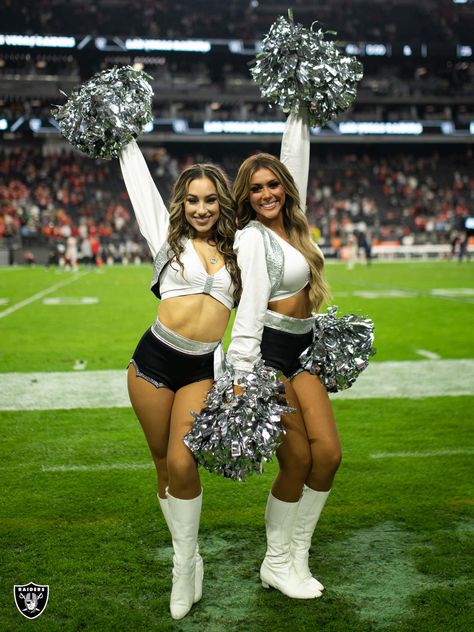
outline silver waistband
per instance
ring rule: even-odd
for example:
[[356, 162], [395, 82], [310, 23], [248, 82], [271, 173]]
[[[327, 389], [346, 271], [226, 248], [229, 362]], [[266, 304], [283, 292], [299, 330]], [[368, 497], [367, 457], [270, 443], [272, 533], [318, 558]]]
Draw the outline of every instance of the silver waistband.
[[314, 321], [314, 316], [304, 319], [299, 319], [280, 314], [271, 310], [267, 310], [265, 316], [264, 325], [273, 329], [293, 334], [302, 334], [310, 332], [312, 330]]
[[169, 346], [178, 351], [192, 355], [201, 355], [214, 352], [221, 343], [220, 341], [216, 342], [204, 342], [192, 340], [184, 337], [171, 330], [165, 326], [157, 319], [151, 328], [152, 333], [160, 340]]

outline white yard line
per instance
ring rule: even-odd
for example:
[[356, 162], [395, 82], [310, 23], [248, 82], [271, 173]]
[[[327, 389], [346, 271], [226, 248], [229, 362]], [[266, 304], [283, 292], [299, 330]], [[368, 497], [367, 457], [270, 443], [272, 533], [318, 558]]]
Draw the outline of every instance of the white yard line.
[[88, 273], [88, 270], [78, 274], [71, 278], [69, 278], [35, 294], [24, 300], [11, 306], [11, 307], [1, 312], [0, 313], [0, 318], [3, 318], [20, 309], [49, 294], [50, 294], [58, 289], [74, 282], [78, 280]]
[[[87, 465], [68, 465], [42, 466], [40, 470], [44, 473], [71, 472], [92, 472], [116, 470], [144, 470], [153, 468], [153, 463], [107, 463]], [[474, 455], [474, 449], [443, 449], [445, 450], [423, 451], [390, 452], [369, 454], [369, 458], [374, 459], [401, 458], [416, 458], [439, 457], [464, 456]]]
[[[127, 390], [125, 370], [103, 371], [86, 371], [79, 372], [23, 373], [0, 373], [0, 410], [47, 410], [105, 408], [130, 408]], [[426, 360], [399, 362], [372, 362], [368, 368], [360, 377], [352, 388], [330, 396], [334, 399], [348, 399], [397, 398], [420, 399], [428, 397], [474, 395], [474, 360]]]
[[135, 464], [123, 463], [95, 464], [97, 465], [74, 465], [42, 466], [41, 471], [44, 472], [62, 472], [97, 471], [120, 470], [133, 470], [150, 469], [153, 467], [153, 463], [139, 463]]
[[375, 459], [398, 458], [423, 458], [430, 457], [453, 456], [461, 456], [474, 455], [474, 449], [468, 449], [445, 449], [429, 451], [415, 451], [393, 452], [386, 452], [370, 454], [370, 458]]
[[420, 349], [416, 349], [416, 353], [421, 356], [427, 359], [432, 360], [439, 360], [440, 356], [434, 352], [428, 351], [430, 350]]

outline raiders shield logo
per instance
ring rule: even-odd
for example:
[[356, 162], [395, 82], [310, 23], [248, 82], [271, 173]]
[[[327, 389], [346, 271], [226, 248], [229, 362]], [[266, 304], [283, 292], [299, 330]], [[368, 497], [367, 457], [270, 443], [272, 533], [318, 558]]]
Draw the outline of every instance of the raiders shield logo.
[[14, 594], [15, 604], [22, 615], [29, 619], [33, 619], [39, 617], [45, 609], [48, 602], [49, 594], [49, 585], [39, 585], [32, 582], [24, 585], [15, 585], [13, 590]]

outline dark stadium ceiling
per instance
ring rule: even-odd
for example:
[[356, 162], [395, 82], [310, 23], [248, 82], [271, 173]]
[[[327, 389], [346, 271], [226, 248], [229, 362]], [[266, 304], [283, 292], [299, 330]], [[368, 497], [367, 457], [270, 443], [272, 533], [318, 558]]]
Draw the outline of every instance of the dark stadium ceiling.
[[[0, 110], [0, 131], [7, 135], [28, 129], [36, 135], [57, 133], [48, 115], [13, 116], [2, 113], [2, 105], [13, 100], [54, 103], [60, 90], [67, 93], [98, 70], [113, 64], [132, 64], [154, 75], [155, 104], [159, 117], [147, 137], [153, 140], [164, 133], [171, 139], [246, 135], [250, 133], [278, 134], [278, 120], [213, 120], [203, 115], [198, 123], [178, 110], [168, 120], [162, 113], [163, 105], [175, 101], [180, 106], [203, 108], [216, 100], [217, 85], [219, 106], [257, 104], [261, 101], [258, 92], [249, 79], [247, 63], [259, 50], [261, 38], [277, 15], [287, 13], [288, 4], [253, 0], [193, 0], [158, 0], [132, 3], [121, 0], [38, 0], [12, 4], [10, 0], [0, 0]], [[340, 0], [322, 1], [293, 0], [295, 19], [309, 25], [316, 16], [325, 27], [339, 30], [338, 43], [342, 50], [361, 59], [366, 69], [365, 90], [362, 84], [355, 108], [367, 104], [376, 108], [412, 108], [412, 115], [371, 119], [369, 113], [356, 120], [339, 121], [316, 133], [320, 140], [326, 136], [353, 137], [376, 134], [383, 136], [402, 137], [407, 134], [422, 140], [434, 136], [450, 141], [474, 135], [473, 91], [463, 85], [451, 94], [434, 86], [430, 94], [429, 85], [444, 62], [452, 70], [442, 70], [441, 77], [459, 67], [464, 75], [474, 77], [474, 10], [473, 3], [456, 4], [450, 0], [404, 0], [393, 2], [382, 0]], [[390, 77], [408, 66], [428, 79], [420, 82], [421, 91], [400, 92], [391, 85], [379, 91], [383, 75]], [[176, 64], [188, 65], [188, 79], [167, 84], [157, 71], [161, 65], [173, 71]], [[198, 86], [193, 73], [193, 64], [205, 64], [211, 81]], [[48, 68], [61, 60], [71, 60], [74, 66], [67, 73]], [[465, 108], [462, 118], [443, 114], [443, 106], [456, 110], [460, 105]], [[227, 80], [233, 72], [245, 77], [232, 86]], [[424, 106], [435, 106], [428, 119], [424, 120]], [[229, 63], [232, 70], [225, 82], [222, 77]], [[407, 79], [402, 74], [397, 79], [403, 83]], [[368, 80], [373, 73], [373, 87]], [[269, 123], [277, 126], [270, 131]], [[366, 39], [357, 36], [365, 32]]]

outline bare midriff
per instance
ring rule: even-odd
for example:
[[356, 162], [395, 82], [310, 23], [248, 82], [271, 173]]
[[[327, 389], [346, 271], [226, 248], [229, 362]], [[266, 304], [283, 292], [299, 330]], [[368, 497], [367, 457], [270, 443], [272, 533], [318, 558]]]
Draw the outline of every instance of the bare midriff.
[[221, 303], [209, 295], [205, 294], [195, 294], [191, 295], [169, 298], [161, 301], [158, 310], [158, 318], [163, 325], [178, 334], [192, 340], [204, 342], [216, 342], [222, 339], [229, 320], [230, 310]]
[[270, 302], [267, 309], [289, 317], [300, 319], [308, 318], [311, 314], [311, 304], [309, 298], [309, 286], [307, 286], [296, 294], [286, 299]]

